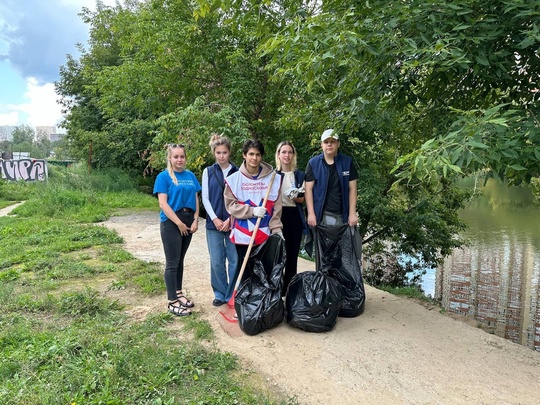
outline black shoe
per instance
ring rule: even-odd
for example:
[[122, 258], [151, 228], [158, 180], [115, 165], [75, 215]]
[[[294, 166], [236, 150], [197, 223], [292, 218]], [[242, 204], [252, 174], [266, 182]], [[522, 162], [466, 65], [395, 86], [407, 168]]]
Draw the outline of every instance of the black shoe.
[[225, 304], [225, 302], [218, 299], [214, 299], [212, 303], [214, 307], [215, 305], [216, 307], [221, 306]]

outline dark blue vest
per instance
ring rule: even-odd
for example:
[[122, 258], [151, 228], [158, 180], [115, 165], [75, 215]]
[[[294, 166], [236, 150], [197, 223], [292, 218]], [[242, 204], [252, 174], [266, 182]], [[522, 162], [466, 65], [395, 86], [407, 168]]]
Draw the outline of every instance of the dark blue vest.
[[[223, 194], [224, 188], [224, 180], [223, 173], [218, 163], [216, 163], [211, 166], [207, 167], [209, 200], [217, 217], [222, 220], [226, 220], [231, 215], [226, 211]], [[214, 223], [207, 216], [206, 225], [206, 229], [216, 229]], [[231, 168], [228, 175], [238, 171], [238, 167], [231, 163]]]
[[[320, 154], [310, 159], [309, 164], [312, 169], [315, 182], [313, 189], [313, 201], [316, 218], [318, 223], [322, 220], [323, 208], [328, 190], [329, 170], [324, 160], [324, 155]], [[342, 216], [344, 224], [348, 222], [349, 208], [349, 177], [352, 161], [350, 157], [338, 153], [334, 159], [342, 191]]]

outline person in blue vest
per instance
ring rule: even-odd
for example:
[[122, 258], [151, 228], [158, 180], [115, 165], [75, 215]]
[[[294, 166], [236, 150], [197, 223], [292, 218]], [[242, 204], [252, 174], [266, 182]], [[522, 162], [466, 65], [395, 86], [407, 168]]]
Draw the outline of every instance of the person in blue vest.
[[351, 157], [339, 153], [339, 135], [332, 129], [327, 129], [322, 133], [321, 140], [322, 153], [310, 159], [306, 169], [305, 192], [305, 198], [307, 210], [307, 222], [310, 227], [314, 227], [318, 225], [344, 225], [355, 226], [359, 223], [356, 211], [357, 191], [357, 171]]
[[298, 255], [299, 253], [303, 234], [308, 232], [303, 208], [304, 198], [304, 185], [305, 173], [297, 168], [297, 154], [294, 145], [289, 141], [282, 141], [277, 146], [275, 159], [276, 163], [276, 169], [282, 178], [281, 193], [282, 206], [281, 219], [283, 226], [283, 235], [285, 239], [286, 260], [283, 278], [284, 282], [282, 295], [286, 296], [287, 288], [293, 276], [297, 274]]
[[238, 263], [238, 257], [235, 246], [229, 238], [231, 226], [231, 218], [225, 207], [223, 194], [225, 186], [225, 177], [238, 171], [238, 167], [229, 161], [231, 153], [231, 142], [227, 137], [213, 133], [209, 144], [216, 162], [211, 166], [205, 168], [202, 177], [202, 200], [207, 215], [206, 220], [206, 236], [210, 259], [210, 272], [211, 284], [214, 294], [213, 306], [220, 306], [224, 304], [231, 298], [228, 294], [229, 284], [234, 278]]
[[153, 192], [158, 198], [160, 209], [160, 232], [165, 255], [165, 266], [164, 279], [166, 287], [168, 300], [168, 311], [177, 316], [184, 316], [191, 315], [190, 308], [194, 308], [194, 303], [184, 295], [182, 290], [184, 267], [184, 259], [191, 241], [193, 233], [198, 230], [199, 205], [198, 194], [202, 189], [195, 175], [190, 171], [186, 169], [186, 155], [185, 146], [180, 144], [169, 144], [167, 148], [167, 168], [156, 176]]

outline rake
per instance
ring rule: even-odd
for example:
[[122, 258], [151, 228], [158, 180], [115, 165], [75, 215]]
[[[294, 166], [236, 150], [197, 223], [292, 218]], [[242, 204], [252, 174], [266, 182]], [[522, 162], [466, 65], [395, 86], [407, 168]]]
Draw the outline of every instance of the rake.
[[[238, 319], [234, 317], [234, 300], [244, 272], [247, 266], [247, 264], [253, 246], [257, 231], [258, 231], [262, 218], [258, 217], [255, 226], [253, 230], [252, 235], [237, 278], [232, 296], [226, 305], [232, 310], [227, 311], [229, 314], [227, 314], [223, 311], [219, 311], [221, 315], [227, 323], [232, 324], [238, 324]], [[265, 196], [263, 201], [262, 206], [265, 207], [272, 187], [276, 176], [276, 171], [274, 170]], [[225, 331], [230, 335], [229, 331], [224, 327]], [[232, 312], [232, 316], [229, 316], [230, 314]]]

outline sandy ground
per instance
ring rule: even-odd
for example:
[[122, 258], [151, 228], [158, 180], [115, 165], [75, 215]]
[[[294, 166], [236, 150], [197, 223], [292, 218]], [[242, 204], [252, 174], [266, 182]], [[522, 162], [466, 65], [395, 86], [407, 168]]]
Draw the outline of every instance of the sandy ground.
[[[409, 300], [366, 286], [366, 310], [358, 318], [340, 318], [332, 331], [320, 334], [303, 332], [284, 323], [259, 335], [231, 337], [220, 325], [219, 309], [212, 306], [213, 295], [209, 279], [209, 261], [204, 230], [204, 222], [200, 222], [200, 230], [195, 234], [186, 258], [185, 289], [196, 303], [195, 309], [208, 319], [214, 328], [220, 348], [237, 354], [249, 365], [266, 377], [269, 383], [304, 404], [540, 404], [540, 353], [487, 333]], [[164, 262], [159, 232], [158, 217], [155, 213], [110, 218], [104, 225], [117, 231], [125, 240], [125, 248], [141, 260]], [[164, 311], [166, 300], [162, 299], [132, 310], [140, 315], [148, 311]], [[300, 259], [299, 271], [314, 270], [314, 263]]]
[[[540, 404], [540, 353], [490, 334], [444, 315], [435, 308], [429, 309], [412, 300], [400, 298], [366, 285], [366, 311], [357, 318], [340, 318], [332, 331], [320, 334], [304, 332], [284, 324], [255, 336], [242, 335], [232, 337], [221, 327], [219, 309], [212, 306], [213, 295], [209, 279], [209, 262], [203, 220], [199, 230], [195, 235], [186, 257], [184, 290], [196, 303], [195, 310], [210, 322], [215, 331], [218, 348], [238, 354], [245, 365], [265, 377], [270, 386], [303, 404], [536, 404]], [[111, 218], [103, 224], [116, 232], [125, 239], [124, 248], [142, 260], [164, 262], [157, 213], [143, 213]], [[143, 317], [152, 312], [165, 311], [166, 300], [165, 293], [162, 298], [139, 301], [127, 310], [135, 317]], [[300, 259], [299, 271], [314, 270], [314, 263]]]

